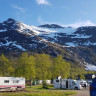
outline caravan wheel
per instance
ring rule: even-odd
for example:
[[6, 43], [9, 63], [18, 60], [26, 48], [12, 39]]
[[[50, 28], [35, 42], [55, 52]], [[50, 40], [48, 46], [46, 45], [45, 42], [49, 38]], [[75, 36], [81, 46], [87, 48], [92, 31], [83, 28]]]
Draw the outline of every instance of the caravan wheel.
[[78, 90], [78, 87], [73, 88], [76, 90]]

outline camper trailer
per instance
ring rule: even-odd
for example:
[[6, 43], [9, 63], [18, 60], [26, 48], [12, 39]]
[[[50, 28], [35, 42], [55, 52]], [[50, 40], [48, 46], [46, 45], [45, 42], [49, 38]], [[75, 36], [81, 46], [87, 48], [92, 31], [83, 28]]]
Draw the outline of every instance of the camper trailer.
[[25, 78], [13, 77], [0, 77], [0, 91], [13, 91], [20, 90], [24, 90], [25, 86]]
[[69, 79], [54, 79], [54, 88], [69, 89], [77, 89], [75, 90], [79, 89], [82, 89], [82, 86], [75, 81], [77, 80]]
[[[42, 84], [44, 80], [39, 80], [38, 79], [37, 84]], [[45, 81], [47, 84], [51, 84], [51, 80], [47, 80]]]

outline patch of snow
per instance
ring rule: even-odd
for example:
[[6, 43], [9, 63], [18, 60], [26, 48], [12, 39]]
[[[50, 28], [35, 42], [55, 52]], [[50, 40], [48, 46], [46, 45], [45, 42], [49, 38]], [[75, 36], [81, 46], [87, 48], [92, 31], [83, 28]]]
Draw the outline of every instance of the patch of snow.
[[[90, 38], [92, 36], [90, 35], [91, 36], [81, 34], [80, 36], [80, 34], [76, 34], [76, 36], [70, 38]], [[75, 34], [74, 33], [74, 35], [75, 35]]]
[[52, 30], [45, 28], [35, 27], [33, 28], [41, 33], [39, 34], [49, 34], [57, 31]]
[[[19, 23], [20, 28], [19, 29], [17, 29], [19, 31], [24, 33], [24, 32], [28, 34], [29, 33], [30, 37], [32, 35], [32, 33], [34, 33], [35, 35], [45, 35], [49, 37], [51, 36], [53, 38], [56, 35], [55, 33], [64, 33], [69, 35], [69, 34], [73, 34], [77, 29], [76, 28], [68, 28], [67, 26], [66, 28], [53, 28], [53, 29], [49, 29], [49, 28], [41, 28], [42, 27], [30, 26], [23, 23]], [[32, 31], [30, 32], [30, 31]], [[31, 33], [31, 32], [33, 32]]]
[[[40, 34], [40, 36], [42, 36], [52, 38], [56, 41], [57, 41], [57, 37], [59, 36], [60, 37], [67, 37], [67, 35], [71, 35], [72, 34], [77, 30], [73, 28], [56, 28], [58, 29], [54, 28], [54, 30], [50, 30], [49, 32], [47, 31], [48, 32], [44, 31], [46, 32]], [[59, 33], [64, 33], [65, 35], [66, 36], [59, 35]]]
[[78, 29], [74, 28], [72, 28], [64, 27], [66, 28], [62, 28], [58, 29], [60, 28], [54, 29], [53, 28], [54, 32], [59, 33], [64, 33], [68, 35], [72, 34]]
[[[33, 28], [35, 28], [35, 26], [30, 26], [23, 23], [19, 23], [20, 27], [20, 29], [18, 29], [18, 31], [23, 32], [25, 30], [27, 30], [27, 32], [25, 31], [27, 34], [30, 30], [31, 31], [33, 32], [37, 35], [41, 33]], [[30, 35], [32, 35], [31, 32]]]
[[[56, 29], [55, 27], [53, 32], [52, 30], [48, 33], [47, 31], [47, 34], [41, 34], [41, 36], [49, 37], [50, 38], [54, 39], [53, 42], [54, 40], [57, 41], [57, 37], [59, 36], [60, 37], [67, 37], [67, 35], [71, 35], [77, 30], [73, 28], [58, 28]], [[61, 33], [66, 34], [63, 36], [58, 34]]]
[[90, 45], [96, 45], [96, 41], [95, 43], [90, 43], [92, 42], [88, 41], [83, 44], [87, 46]]
[[15, 45], [16, 41], [12, 42], [13, 41], [7, 41], [4, 45], [1, 41], [0, 46], [9, 46], [11, 43], [14, 47], [15, 46], [23, 51], [26, 51], [26, 49], [25, 49], [20, 45], [16, 44]]
[[37, 47], [37, 44], [29, 44], [30, 47]]
[[78, 45], [72, 42], [67, 42], [69, 43], [64, 43], [68, 46], [73, 46], [74, 47]]
[[95, 65], [87, 64], [85, 69], [88, 70], [92, 71], [96, 71], [96, 66]]
[[53, 33], [49, 33], [51, 34], [46, 35], [47, 37], [54, 38], [55, 40], [54, 36], [55, 38], [55, 34]]
[[5, 26], [3, 25], [7, 25], [3, 23], [2, 25]]
[[72, 34], [78, 29], [74, 28], [65, 28], [61, 30], [58, 30], [59, 33], [66, 33], [68, 35]]
[[10, 41], [8, 43], [8, 40], [6, 44], [5, 42], [5, 44], [1, 42], [0, 45], [1, 46], [8, 46], [12, 43], [14, 42]]
[[5, 30], [1, 29], [3, 30], [0, 30], [0, 32], [4, 32], [8, 30], [3, 29]]
[[28, 38], [32, 38], [36, 36], [34, 35], [33, 35]]
[[20, 45], [15, 44], [15, 42], [11, 45], [15, 46], [23, 51], [26, 51], [26, 49], [25, 49]]

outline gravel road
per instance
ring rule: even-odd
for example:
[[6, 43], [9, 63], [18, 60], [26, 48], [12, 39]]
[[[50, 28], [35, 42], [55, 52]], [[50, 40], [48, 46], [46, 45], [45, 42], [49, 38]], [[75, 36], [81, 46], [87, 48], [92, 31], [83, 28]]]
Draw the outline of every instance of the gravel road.
[[78, 93], [77, 94], [72, 96], [91, 96], [89, 94], [89, 90], [88, 89], [85, 89], [81, 90], [76, 90], [74, 91]]

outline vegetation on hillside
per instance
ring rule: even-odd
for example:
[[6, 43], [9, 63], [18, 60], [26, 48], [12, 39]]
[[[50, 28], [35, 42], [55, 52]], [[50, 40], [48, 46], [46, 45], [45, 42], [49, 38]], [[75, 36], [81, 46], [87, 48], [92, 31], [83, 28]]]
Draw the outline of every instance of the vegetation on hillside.
[[92, 72], [87, 72], [85, 69], [76, 67], [76, 66], [73, 67], [71, 63], [66, 62], [61, 55], [58, 56], [54, 58], [49, 55], [45, 54], [39, 54], [29, 55], [29, 54], [25, 52], [23, 53], [22, 53], [20, 57], [10, 57], [10, 59], [8, 59], [2, 54], [0, 57], [0, 76], [8, 76], [25, 77], [27, 81], [28, 80], [40, 80], [53, 79], [57, 77], [58, 76], [62, 76], [62, 78], [66, 78], [77, 79], [77, 78], [84, 79], [84, 74], [89, 73], [94, 73]]

